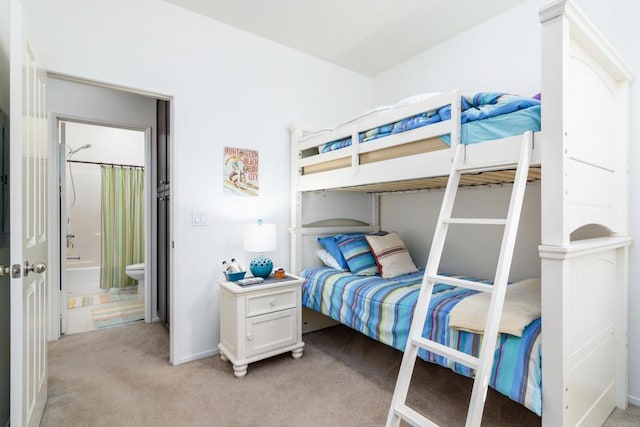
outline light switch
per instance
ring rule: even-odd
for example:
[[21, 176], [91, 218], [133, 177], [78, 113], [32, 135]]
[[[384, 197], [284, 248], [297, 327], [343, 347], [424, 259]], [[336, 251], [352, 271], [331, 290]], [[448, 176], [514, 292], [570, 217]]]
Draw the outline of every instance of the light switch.
[[206, 213], [202, 212], [192, 212], [192, 226], [207, 226], [208, 224], [208, 218]]

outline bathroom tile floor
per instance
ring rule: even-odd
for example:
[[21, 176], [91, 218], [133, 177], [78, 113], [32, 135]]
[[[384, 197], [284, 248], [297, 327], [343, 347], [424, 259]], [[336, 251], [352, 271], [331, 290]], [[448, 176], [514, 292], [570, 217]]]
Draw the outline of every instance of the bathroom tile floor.
[[[73, 334], [95, 330], [106, 326], [114, 326], [140, 320], [144, 317], [144, 297], [136, 293], [132, 293], [130, 289], [124, 288], [127, 295], [125, 298], [115, 298], [117, 301], [100, 304], [76, 306], [76, 308], [67, 308], [67, 327], [66, 334]], [[95, 316], [94, 311], [107, 314], [111, 321], [95, 322], [96, 314]], [[81, 296], [71, 295], [67, 298], [75, 298]], [[94, 296], [93, 301], [99, 301], [99, 298]]]

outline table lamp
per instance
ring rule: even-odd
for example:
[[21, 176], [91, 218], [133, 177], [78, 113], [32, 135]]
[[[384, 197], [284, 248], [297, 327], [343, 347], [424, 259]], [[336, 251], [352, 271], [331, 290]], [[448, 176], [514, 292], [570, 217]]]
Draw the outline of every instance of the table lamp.
[[266, 224], [261, 220], [254, 224], [246, 224], [244, 228], [244, 242], [243, 246], [245, 251], [250, 252], [260, 252], [260, 255], [254, 258], [250, 262], [250, 271], [254, 276], [266, 278], [271, 274], [273, 267], [273, 262], [262, 253], [276, 250], [276, 228], [275, 224]]

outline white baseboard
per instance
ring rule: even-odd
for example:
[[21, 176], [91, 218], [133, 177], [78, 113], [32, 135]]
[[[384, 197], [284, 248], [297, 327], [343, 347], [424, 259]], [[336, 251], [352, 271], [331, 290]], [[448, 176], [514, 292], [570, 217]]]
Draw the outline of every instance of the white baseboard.
[[637, 397], [629, 395], [628, 398], [629, 403], [634, 405], [636, 406], [640, 406], [640, 397]]
[[216, 348], [212, 349], [202, 352], [186, 356], [179, 359], [179, 362], [175, 363], [174, 364], [174, 365], [178, 365], [183, 363], [187, 363], [193, 361], [207, 357], [213, 356], [219, 354], [219, 350], [216, 346]]

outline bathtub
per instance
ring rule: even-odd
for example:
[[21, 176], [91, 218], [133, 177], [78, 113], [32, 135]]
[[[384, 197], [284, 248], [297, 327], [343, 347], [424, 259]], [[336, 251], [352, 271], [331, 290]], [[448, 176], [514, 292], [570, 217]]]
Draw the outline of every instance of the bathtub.
[[68, 296], [78, 296], [94, 294], [105, 292], [99, 287], [100, 279], [100, 267], [95, 265], [95, 263], [90, 261], [75, 261], [71, 262], [67, 262], [66, 275], [66, 292]]

